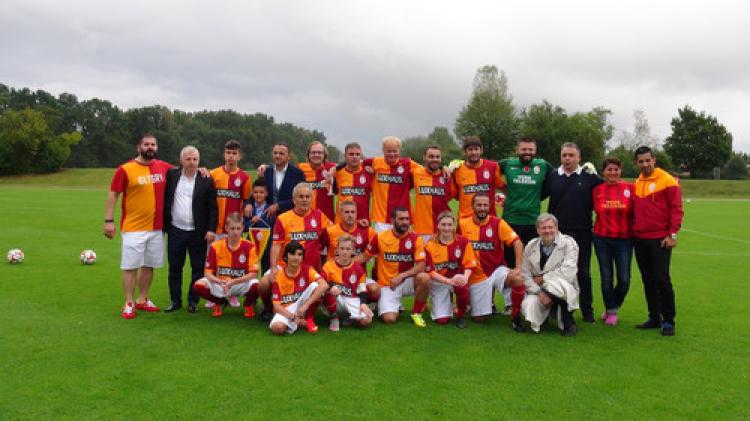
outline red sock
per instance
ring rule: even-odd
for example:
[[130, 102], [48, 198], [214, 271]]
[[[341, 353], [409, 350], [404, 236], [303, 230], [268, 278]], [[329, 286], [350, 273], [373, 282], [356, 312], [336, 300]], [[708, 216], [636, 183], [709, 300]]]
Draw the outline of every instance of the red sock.
[[412, 314], [421, 314], [424, 310], [426, 306], [426, 301], [416, 300], [415, 299], [413, 307]]
[[379, 301], [380, 295], [380, 291], [378, 288], [374, 293], [373, 291], [368, 289], [367, 291], [368, 297], [368, 302], [371, 303], [376, 303]]
[[257, 300], [258, 296], [258, 284], [256, 283], [251, 286], [247, 294], [246, 295], [244, 302], [244, 307], [253, 307], [255, 304]]
[[330, 294], [326, 294], [324, 297], [324, 304], [326, 309], [331, 316], [336, 316], [337, 302], [336, 296], [334, 296]]
[[454, 287], [456, 298], [456, 317], [464, 317], [470, 300], [469, 290], [468, 283], [462, 287]]
[[519, 285], [517, 286], [513, 286], [511, 292], [512, 313], [512, 317], [515, 318], [520, 312], [522, 302], [525, 296], [525, 285]]
[[448, 324], [450, 320], [450, 317], [443, 317], [435, 320], [435, 324], [436, 323], [441, 325]]
[[210, 288], [202, 284], [196, 283], [193, 287], [194, 292], [200, 297], [219, 305], [226, 303], [226, 299], [214, 297], [210, 292]]
[[308, 308], [305, 314], [306, 321], [307, 320], [313, 320], [316, 312], [320, 304], [320, 300], [314, 302], [312, 302]]

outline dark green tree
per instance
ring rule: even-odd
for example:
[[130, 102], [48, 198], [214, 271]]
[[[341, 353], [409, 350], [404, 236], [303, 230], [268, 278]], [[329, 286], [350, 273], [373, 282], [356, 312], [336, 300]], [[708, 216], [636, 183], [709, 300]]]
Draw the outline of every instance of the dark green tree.
[[672, 134], [666, 139], [665, 150], [669, 155], [676, 166], [691, 172], [691, 177], [708, 175], [714, 167], [722, 167], [730, 159], [732, 151], [732, 136], [723, 125], [719, 123], [715, 117], [708, 115], [703, 111], [699, 113], [687, 105], [678, 111], [678, 116], [671, 120]]
[[734, 153], [731, 159], [727, 163], [723, 169], [722, 174], [723, 178], [727, 179], [736, 180], [743, 180], [747, 178], [748, 174], [748, 165], [745, 159], [738, 153]]

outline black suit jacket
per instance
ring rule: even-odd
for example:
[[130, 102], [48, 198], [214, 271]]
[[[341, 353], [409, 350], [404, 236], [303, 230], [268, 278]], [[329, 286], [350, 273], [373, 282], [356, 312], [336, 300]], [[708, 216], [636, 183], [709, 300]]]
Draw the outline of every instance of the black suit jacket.
[[[213, 184], [213, 180], [209, 177], [204, 177], [197, 172], [193, 194], [192, 208], [196, 234], [202, 237], [209, 231], [216, 232], [218, 214], [216, 200], [216, 192]], [[164, 230], [167, 231], [171, 226], [171, 212], [176, 189], [181, 173], [181, 168], [172, 168], [167, 173], [167, 181], [165, 194], [164, 213]]]
[[270, 204], [277, 203], [279, 207], [276, 213], [277, 216], [284, 212], [293, 208], [292, 195], [292, 191], [297, 184], [305, 181], [304, 173], [295, 165], [289, 163], [283, 180], [280, 189], [276, 191], [274, 179], [275, 169], [275, 165], [271, 164], [264, 173], [264, 179], [268, 187], [269, 195], [268, 201]]

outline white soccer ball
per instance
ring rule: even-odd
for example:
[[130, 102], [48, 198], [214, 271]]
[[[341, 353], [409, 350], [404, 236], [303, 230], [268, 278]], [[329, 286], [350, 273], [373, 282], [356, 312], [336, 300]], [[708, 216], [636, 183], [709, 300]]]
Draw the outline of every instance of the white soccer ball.
[[93, 250], [87, 249], [88, 250], [83, 250], [80, 255], [80, 260], [82, 264], [87, 265], [91, 265], [95, 263], [97, 258], [96, 254]]
[[7, 259], [9, 263], [14, 264], [19, 264], [23, 261], [25, 256], [24, 255], [23, 251], [19, 249], [12, 249], [8, 251], [7, 255]]

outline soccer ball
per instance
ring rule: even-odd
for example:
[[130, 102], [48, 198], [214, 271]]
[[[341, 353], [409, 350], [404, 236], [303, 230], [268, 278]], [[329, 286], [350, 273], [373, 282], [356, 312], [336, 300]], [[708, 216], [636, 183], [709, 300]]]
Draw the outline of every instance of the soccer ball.
[[93, 250], [87, 249], [88, 250], [83, 250], [80, 255], [80, 260], [82, 264], [87, 265], [91, 265], [95, 263], [97, 258], [96, 254]]
[[24, 254], [22, 250], [18, 249], [12, 249], [8, 251], [7, 255], [7, 259], [9, 263], [14, 264], [20, 264], [24, 259]]

